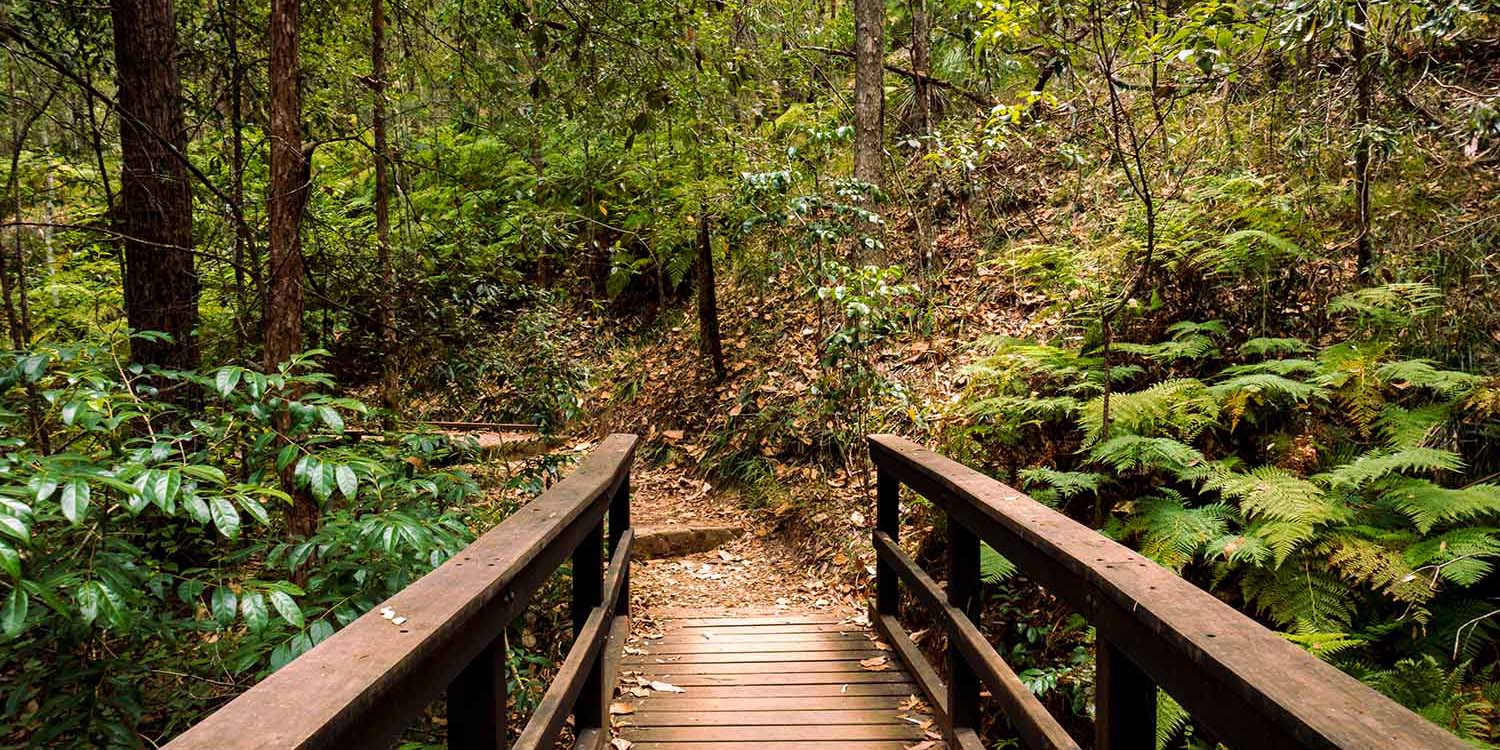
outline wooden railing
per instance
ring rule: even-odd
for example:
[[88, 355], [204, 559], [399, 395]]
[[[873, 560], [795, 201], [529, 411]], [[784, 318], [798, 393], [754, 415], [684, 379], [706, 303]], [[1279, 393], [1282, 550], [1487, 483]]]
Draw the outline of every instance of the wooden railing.
[[[1094, 750], [1149, 750], [1154, 747], [1157, 685], [1167, 692], [1216, 740], [1234, 749], [1453, 750], [1470, 747], [1450, 734], [1311, 655], [1163, 567], [997, 481], [897, 436], [871, 435], [870, 452], [877, 469], [877, 589], [872, 619], [909, 665], [931, 702], [951, 742], [966, 750], [983, 748], [976, 736], [980, 684], [985, 683], [1029, 749], [1079, 747], [1014, 674], [973, 623], [980, 605], [979, 554], [982, 539], [1094, 625], [1097, 637]], [[904, 484], [946, 512], [950, 560], [946, 592], [898, 546], [899, 490]], [[902, 581], [948, 633], [948, 680], [944, 683], [897, 621]]]
[[[575, 638], [560, 670], [513, 747], [551, 750], [566, 719], [572, 714], [578, 748], [598, 748], [609, 741], [608, 706], [614, 680], [611, 673], [628, 630], [630, 531], [629, 471], [637, 436], [612, 434], [574, 472], [438, 568], [281, 669], [169, 743], [169, 750], [236, 750], [254, 748], [384, 748], [446, 689], [449, 748], [469, 749], [506, 747], [506, 660], [504, 631], [548, 577], [571, 555], [573, 571], [572, 614]], [[603, 568], [607, 517], [609, 565]], [[395, 611], [388, 620], [380, 610]]]

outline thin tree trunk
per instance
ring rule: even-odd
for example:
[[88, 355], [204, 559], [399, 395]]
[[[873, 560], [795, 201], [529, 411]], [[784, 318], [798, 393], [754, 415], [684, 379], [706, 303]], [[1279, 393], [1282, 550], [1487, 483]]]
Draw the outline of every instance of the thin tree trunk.
[[697, 239], [698, 250], [697, 261], [698, 311], [700, 327], [700, 344], [705, 354], [710, 358], [716, 381], [724, 379], [726, 373], [717, 308], [715, 273], [711, 241], [711, 219], [705, 211], [700, 217]]
[[1368, 32], [1368, 0], [1354, 0], [1354, 20], [1350, 27], [1351, 57], [1355, 66], [1356, 86], [1355, 128], [1356, 132], [1355, 156], [1355, 171], [1358, 232], [1356, 240], [1356, 268], [1359, 276], [1367, 276], [1371, 271], [1372, 255], [1370, 239], [1370, 170], [1371, 144], [1368, 131], [1371, 107], [1371, 77], [1367, 57], [1366, 43]]
[[[233, 251], [235, 290], [239, 313], [236, 334], [238, 354], [243, 357], [250, 345], [259, 339], [259, 326], [254, 323], [261, 315], [252, 315], [252, 310], [264, 313], [265, 291], [259, 270], [261, 260], [248, 223], [236, 221]], [[225, 37], [229, 55], [229, 94], [231, 137], [231, 195], [237, 207], [232, 210], [241, 211], [245, 203], [244, 175], [246, 163], [243, 128], [244, 66], [239, 53], [239, 18], [240, 6], [238, 0], [228, 0], [229, 8], [220, 7], [224, 17]], [[250, 299], [253, 290], [254, 302]]]
[[[169, 334], [172, 340], [132, 339], [131, 352], [133, 361], [175, 369], [194, 369], [200, 363], [195, 328], [198, 318], [199, 279], [193, 257], [192, 191], [187, 171], [178, 154], [186, 153], [187, 137], [181, 102], [181, 88], [176, 65], [176, 29], [171, 0], [111, 0], [119, 92], [122, 166], [119, 205], [114, 217], [116, 229], [125, 239], [125, 303], [127, 320], [133, 331], [156, 331]], [[183, 395], [197, 392], [184, 388]]]
[[[264, 354], [266, 369], [271, 371], [297, 353], [303, 346], [303, 292], [304, 262], [300, 241], [300, 226], [310, 178], [310, 164], [301, 142], [298, 31], [300, 11], [299, 0], [272, 0], [270, 16], [270, 182], [268, 200], [269, 234], [269, 276], [267, 306], [265, 313]], [[303, 538], [316, 532], [319, 508], [308, 493], [298, 490], [292, 471], [295, 461], [282, 474], [283, 488], [294, 498], [286, 516], [290, 535]], [[290, 425], [290, 416], [284, 411], [276, 417], [282, 429]]]
[[932, 96], [930, 79], [931, 71], [930, 32], [927, 5], [927, 0], [910, 0], [910, 11], [912, 18], [912, 29], [911, 50], [914, 90], [916, 102], [917, 126], [917, 133], [921, 138], [920, 152], [925, 153], [930, 145], [925, 137], [931, 135], [932, 123]]
[[882, 154], [884, 103], [883, 85], [884, 59], [884, 0], [855, 0], [855, 57], [856, 61], [854, 105], [855, 137], [854, 160], [854, 178], [879, 187], [883, 184]]
[[400, 408], [397, 360], [397, 340], [394, 296], [396, 281], [391, 255], [389, 201], [390, 191], [388, 169], [391, 161], [386, 132], [386, 86], [385, 33], [386, 25], [384, 0], [372, 0], [371, 6], [373, 114], [373, 127], [375, 152], [375, 204], [377, 239], [377, 257], [382, 280], [381, 301], [381, 329], [383, 350], [382, 369], [382, 396], [385, 407], [395, 416]]

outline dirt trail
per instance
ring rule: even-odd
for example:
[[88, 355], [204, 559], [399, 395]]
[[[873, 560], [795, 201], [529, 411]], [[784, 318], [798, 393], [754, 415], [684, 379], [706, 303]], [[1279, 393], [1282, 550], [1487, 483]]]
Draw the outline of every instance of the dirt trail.
[[835, 592], [809, 567], [812, 561], [805, 559], [739, 506], [739, 497], [694, 477], [677, 467], [652, 468], [638, 462], [632, 473], [632, 524], [639, 530], [663, 526], [734, 526], [744, 530], [738, 537], [710, 551], [669, 558], [636, 561], [632, 568], [632, 616], [642, 621], [677, 616], [682, 609], [735, 608], [753, 609], [768, 613], [788, 612], [819, 612], [857, 616], [867, 605]]

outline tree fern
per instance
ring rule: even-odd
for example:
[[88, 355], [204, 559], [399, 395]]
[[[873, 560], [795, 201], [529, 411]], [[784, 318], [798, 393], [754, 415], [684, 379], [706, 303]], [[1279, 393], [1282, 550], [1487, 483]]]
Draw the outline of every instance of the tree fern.
[[1155, 740], [1156, 750], [1164, 750], [1185, 731], [1190, 722], [1191, 715], [1167, 693], [1158, 688], [1156, 705]]

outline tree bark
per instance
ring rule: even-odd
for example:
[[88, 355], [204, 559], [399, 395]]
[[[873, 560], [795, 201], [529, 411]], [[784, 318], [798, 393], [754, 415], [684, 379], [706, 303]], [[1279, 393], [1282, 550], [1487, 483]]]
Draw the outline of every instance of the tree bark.
[[[300, 227], [310, 180], [310, 161], [302, 146], [300, 117], [299, 0], [272, 0], [270, 15], [270, 180], [268, 200], [269, 246], [268, 298], [265, 313], [264, 356], [266, 369], [271, 372], [302, 349], [303, 341], [303, 291], [304, 263], [300, 242]], [[310, 537], [317, 529], [319, 510], [312, 496], [296, 486], [292, 462], [282, 474], [283, 489], [294, 499], [287, 513], [288, 532], [295, 537]], [[291, 417], [285, 410], [275, 417], [284, 434]]]
[[396, 281], [391, 256], [389, 202], [390, 187], [388, 169], [391, 161], [386, 132], [386, 102], [385, 17], [384, 0], [371, 0], [371, 51], [373, 100], [373, 131], [375, 154], [375, 204], [377, 239], [377, 258], [382, 280], [381, 301], [381, 330], [383, 351], [382, 366], [382, 397], [385, 407], [395, 416], [400, 408], [397, 360], [397, 340], [394, 296]]
[[192, 192], [186, 168], [177, 154], [185, 153], [187, 140], [176, 61], [176, 30], [171, 0], [111, 0], [119, 94], [122, 162], [118, 210], [114, 213], [115, 230], [126, 239], [124, 294], [127, 322], [133, 331], [157, 331], [171, 335], [171, 341], [132, 339], [131, 355], [134, 362], [174, 369], [196, 369], [200, 357], [195, 332], [200, 284], [193, 257]]
[[882, 154], [884, 104], [883, 83], [884, 61], [884, 0], [855, 0], [855, 68], [854, 120], [855, 124], [854, 177], [880, 188], [883, 184]]
[[932, 121], [932, 111], [930, 34], [927, 5], [927, 0], [910, 0], [910, 11], [912, 18], [911, 56], [914, 75], [913, 78], [917, 120], [916, 125], [917, 134], [921, 139], [920, 152], [925, 153], [928, 149], [929, 144], [925, 137], [931, 135]]
[[723, 380], [726, 374], [717, 306], [715, 273], [711, 242], [711, 218], [704, 211], [699, 221], [697, 240], [698, 251], [697, 258], [698, 313], [700, 328], [700, 346], [710, 360], [716, 381]]
[[1355, 128], [1356, 132], [1355, 155], [1355, 178], [1357, 209], [1356, 268], [1359, 276], [1367, 276], [1371, 271], [1372, 255], [1370, 240], [1370, 167], [1371, 145], [1368, 131], [1371, 111], [1371, 77], [1367, 57], [1366, 41], [1368, 33], [1368, 0], [1354, 0], [1354, 18], [1350, 28], [1351, 55], [1355, 68], [1356, 84]]

